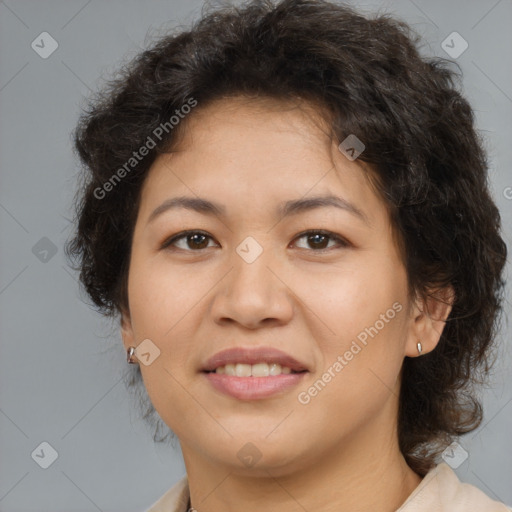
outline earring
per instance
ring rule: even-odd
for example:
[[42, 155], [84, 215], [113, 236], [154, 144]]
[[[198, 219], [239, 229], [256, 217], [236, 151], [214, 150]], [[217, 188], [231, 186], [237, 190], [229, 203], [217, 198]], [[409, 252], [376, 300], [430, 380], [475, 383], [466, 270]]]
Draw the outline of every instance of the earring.
[[136, 360], [134, 358], [133, 360], [133, 355], [135, 352], [135, 347], [132, 346], [127, 349], [127, 362], [130, 364], [137, 364]]
[[417, 347], [418, 353], [420, 356], [422, 352], [422, 345], [420, 341], [417, 343]]

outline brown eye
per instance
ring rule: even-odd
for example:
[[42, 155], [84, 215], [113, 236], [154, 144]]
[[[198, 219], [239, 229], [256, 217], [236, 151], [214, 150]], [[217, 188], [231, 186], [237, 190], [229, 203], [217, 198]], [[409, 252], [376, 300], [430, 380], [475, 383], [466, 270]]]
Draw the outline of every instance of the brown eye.
[[[167, 240], [162, 246], [162, 248], [166, 248], [171, 246], [175, 247], [179, 249], [193, 251], [205, 249], [208, 247], [208, 240], [213, 238], [206, 233], [199, 231], [185, 231]], [[177, 245], [177, 242], [181, 242], [182, 240], [184, 241], [181, 247]]]
[[333, 247], [328, 247], [329, 241], [333, 241], [339, 246], [345, 247], [349, 246], [348, 242], [333, 233], [326, 231], [307, 231], [298, 236], [295, 240], [305, 239], [309, 247], [304, 247], [307, 249], [311, 248], [315, 251], [319, 251], [326, 250]]
[[[176, 249], [191, 252], [197, 252], [210, 247], [209, 241], [214, 239], [210, 235], [205, 232], [195, 230], [189, 230], [177, 234], [163, 243], [161, 248], [171, 250]], [[337, 247], [347, 247], [351, 245], [348, 242], [339, 236], [329, 231], [314, 230], [310, 230], [299, 235], [295, 240], [305, 239], [307, 245], [305, 249], [313, 250], [313, 252], [319, 252]], [[329, 242], [334, 242], [334, 245], [329, 246]]]
[[324, 234], [314, 233], [316, 234], [308, 235], [307, 237], [308, 243], [312, 244], [312, 247], [316, 249], [323, 249], [327, 248], [327, 245], [329, 241], [329, 236]]

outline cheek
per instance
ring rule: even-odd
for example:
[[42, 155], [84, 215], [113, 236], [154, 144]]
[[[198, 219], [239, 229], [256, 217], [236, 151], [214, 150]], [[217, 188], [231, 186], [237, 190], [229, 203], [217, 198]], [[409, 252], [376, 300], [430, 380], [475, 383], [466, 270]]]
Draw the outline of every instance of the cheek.
[[323, 368], [318, 372], [329, 371], [337, 376], [328, 385], [330, 391], [324, 394], [324, 399], [345, 402], [348, 407], [360, 408], [364, 400], [385, 400], [395, 385], [403, 361], [406, 336], [406, 320], [405, 316], [407, 295], [405, 269], [396, 261], [379, 259], [372, 263], [361, 259], [361, 263], [332, 274], [331, 279], [324, 279], [321, 285], [311, 283], [309, 290], [310, 297], [319, 299], [311, 305], [328, 328], [322, 331], [326, 334], [316, 339], [320, 351]]
[[198, 302], [198, 296], [204, 295], [204, 289], [198, 286], [198, 278], [177, 270], [160, 258], [146, 259], [134, 257], [130, 272], [129, 287], [130, 307], [137, 326], [140, 330], [145, 330], [140, 334], [148, 337], [163, 338], [169, 337], [186, 313], [191, 311]]
[[149, 366], [141, 365], [141, 372], [148, 395], [157, 410], [166, 413], [170, 403], [187, 402], [187, 397], [179, 383], [183, 381], [181, 373], [191, 359], [194, 346], [186, 340], [193, 335], [194, 326], [201, 322], [197, 317], [200, 307], [197, 286], [184, 276], [175, 272], [171, 274], [155, 264], [138, 265], [134, 264], [129, 284], [130, 304], [133, 329], [137, 344], [148, 337], [160, 350], [160, 356]]
[[323, 340], [321, 347], [323, 363], [306, 387], [300, 388], [302, 403], [309, 401], [304, 407], [304, 412], [331, 424], [341, 431], [349, 431], [357, 426], [361, 426], [375, 418], [383, 407], [398, 394], [397, 383], [404, 356], [403, 344], [404, 334], [404, 308], [397, 312], [401, 305], [395, 302], [395, 309], [389, 303], [390, 309], [382, 308], [385, 320], [381, 320], [379, 316], [356, 309], [346, 313], [352, 315], [344, 319], [340, 316], [337, 324], [333, 324], [338, 335], [334, 342]]
[[[400, 265], [387, 261], [370, 261], [360, 258], [359, 262], [354, 262], [322, 275], [310, 273], [305, 281], [302, 277], [301, 295], [306, 303], [319, 317], [328, 328], [327, 332], [332, 336], [345, 338], [349, 335], [354, 336], [377, 323], [379, 330], [388, 330], [389, 326], [397, 315], [399, 309], [405, 310], [406, 290], [405, 274]], [[386, 328], [382, 329], [380, 317], [383, 313], [390, 322], [385, 324]]]

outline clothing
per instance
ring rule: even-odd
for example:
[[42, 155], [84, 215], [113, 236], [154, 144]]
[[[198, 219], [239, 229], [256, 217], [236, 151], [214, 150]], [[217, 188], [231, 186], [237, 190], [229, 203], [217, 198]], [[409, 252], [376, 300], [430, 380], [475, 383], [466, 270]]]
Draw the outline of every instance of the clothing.
[[[453, 470], [443, 462], [428, 472], [419, 485], [396, 512], [511, 512], [512, 508], [508, 507], [501, 503], [493, 500], [476, 487], [466, 483], [461, 483]], [[145, 512], [187, 512], [189, 495], [188, 481], [186, 475]]]

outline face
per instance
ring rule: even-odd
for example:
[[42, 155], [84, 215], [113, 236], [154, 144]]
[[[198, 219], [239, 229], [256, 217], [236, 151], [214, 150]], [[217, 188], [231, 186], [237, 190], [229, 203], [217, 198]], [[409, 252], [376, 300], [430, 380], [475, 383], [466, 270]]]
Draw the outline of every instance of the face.
[[[158, 157], [145, 180], [133, 240], [128, 286], [129, 314], [124, 316], [122, 330], [125, 348], [145, 341], [151, 363], [140, 365], [147, 392], [160, 416], [179, 438], [185, 458], [243, 473], [257, 459], [257, 468], [283, 474], [341, 451], [389, 437], [396, 420], [400, 371], [405, 355], [415, 356], [419, 322], [407, 297], [407, 276], [391, 231], [390, 218], [385, 205], [369, 183], [361, 163], [347, 159], [325, 133], [327, 129], [307, 105], [297, 109], [280, 103], [227, 99], [194, 111], [188, 118], [184, 139], [176, 152]], [[218, 209], [191, 202], [154, 211], [167, 201], [182, 197], [214, 203]], [[331, 195], [331, 200], [305, 202]]]

